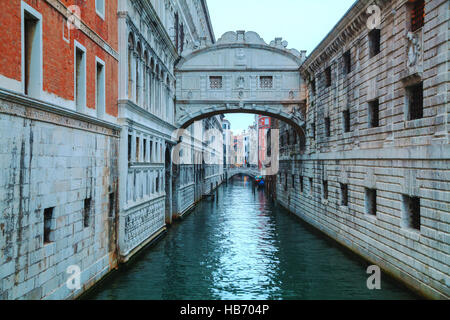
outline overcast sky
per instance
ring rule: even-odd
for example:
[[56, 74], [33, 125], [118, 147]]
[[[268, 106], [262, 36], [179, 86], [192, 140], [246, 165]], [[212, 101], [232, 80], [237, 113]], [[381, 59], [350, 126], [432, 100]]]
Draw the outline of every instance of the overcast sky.
[[[308, 55], [331, 30], [356, 0], [207, 0], [216, 39], [220, 38], [225, 32], [238, 30], [255, 31], [268, 43], [276, 37], [281, 37], [289, 43], [288, 48], [294, 48], [298, 50], [307, 50]], [[243, 130], [253, 123], [254, 115], [233, 114], [227, 116], [232, 125], [232, 130]]]

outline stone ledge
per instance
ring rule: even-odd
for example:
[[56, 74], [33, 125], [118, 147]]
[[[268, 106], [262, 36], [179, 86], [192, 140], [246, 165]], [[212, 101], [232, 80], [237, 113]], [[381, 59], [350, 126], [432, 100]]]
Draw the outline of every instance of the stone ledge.
[[67, 127], [118, 137], [121, 127], [113, 123], [109, 122], [59, 106], [39, 100], [31, 98], [21, 94], [0, 88], [0, 99], [12, 104], [0, 104], [0, 113], [16, 116], [39, 121], [47, 122]]

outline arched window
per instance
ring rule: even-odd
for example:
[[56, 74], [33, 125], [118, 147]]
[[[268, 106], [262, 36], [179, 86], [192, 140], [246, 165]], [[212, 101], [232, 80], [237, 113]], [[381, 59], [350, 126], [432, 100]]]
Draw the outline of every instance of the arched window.
[[132, 34], [130, 33], [128, 40], [128, 97], [131, 101], [133, 94], [133, 74], [132, 76], [133, 70], [133, 59], [134, 43], [134, 39]]
[[140, 104], [141, 100], [140, 91], [141, 89], [140, 76], [141, 78], [140, 69], [142, 58], [142, 48], [140, 42], [138, 42], [137, 46], [137, 50], [136, 69], [136, 75], [135, 79], [136, 83], [136, 104]]
[[153, 57], [151, 57], [150, 60], [150, 68], [149, 73], [150, 71], [149, 88], [149, 110], [152, 110], [154, 113], [154, 97], [155, 83], [154, 79], [155, 63]]
[[148, 109], [148, 104], [149, 106], [148, 99], [149, 95], [148, 94], [149, 90], [148, 85], [149, 72], [148, 63], [148, 54], [147, 49], [144, 53], [144, 66], [143, 79], [144, 103], [144, 108], [147, 109]]

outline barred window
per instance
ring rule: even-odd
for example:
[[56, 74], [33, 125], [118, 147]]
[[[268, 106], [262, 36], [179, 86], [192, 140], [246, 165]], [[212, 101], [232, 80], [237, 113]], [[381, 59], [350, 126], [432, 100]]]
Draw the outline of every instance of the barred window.
[[325, 69], [325, 85], [326, 87], [330, 87], [331, 85], [331, 67], [329, 67]]
[[269, 89], [273, 88], [273, 77], [271, 76], [261, 76], [260, 79], [260, 88], [265, 89]]
[[213, 89], [222, 89], [223, 86], [222, 81], [222, 77], [220, 76], [211, 76], [210, 79], [210, 88]]

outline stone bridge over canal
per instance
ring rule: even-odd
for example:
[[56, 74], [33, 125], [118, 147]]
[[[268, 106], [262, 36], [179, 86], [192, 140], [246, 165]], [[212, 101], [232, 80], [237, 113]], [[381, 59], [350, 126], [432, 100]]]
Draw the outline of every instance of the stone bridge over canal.
[[305, 122], [305, 90], [299, 69], [305, 58], [305, 52], [287, 48], [288, 43], [278, 37], [268, 45], [256, 32], [226, 32], [215, 44], [207, 45], [203, 44], [190, 51], [185, 51], [182, 58], [176, 67], [177, 80], [176, 121], [177, 127], [186, 128], [194, 122], [206, 118], [219, 114], [234, 113], [249, 113], [266, 115], [283, 121], [291, 125], [302, 135]]

